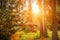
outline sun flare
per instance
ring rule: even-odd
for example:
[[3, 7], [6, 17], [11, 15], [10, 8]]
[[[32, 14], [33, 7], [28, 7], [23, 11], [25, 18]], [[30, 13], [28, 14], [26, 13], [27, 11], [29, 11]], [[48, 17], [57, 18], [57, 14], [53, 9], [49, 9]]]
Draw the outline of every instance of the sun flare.
[[39, 8], [37, 4], [36, 3], [32, 3], [32, 10], [35, 16], [36, 15], [39, 13]]

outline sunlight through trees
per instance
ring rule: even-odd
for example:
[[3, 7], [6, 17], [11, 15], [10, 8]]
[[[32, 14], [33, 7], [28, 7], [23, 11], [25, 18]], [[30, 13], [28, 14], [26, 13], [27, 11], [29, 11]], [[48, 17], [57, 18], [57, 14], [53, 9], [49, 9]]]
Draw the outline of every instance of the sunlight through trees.
[[0, 40], [60, 40], [60, 10], [59, 12], [60, 8], [60, 0], [0, 0]]

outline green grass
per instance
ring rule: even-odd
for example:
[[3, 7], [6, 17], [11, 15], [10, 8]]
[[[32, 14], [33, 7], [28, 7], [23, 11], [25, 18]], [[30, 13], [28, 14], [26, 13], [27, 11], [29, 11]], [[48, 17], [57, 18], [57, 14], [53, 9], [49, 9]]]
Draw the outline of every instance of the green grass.
[[59, 39], [60, 40], [60, 31], [58, 31], [58, 35]]
[[[40, 38], [40, 34], [39, 30], [36, 32], [30, 32], [26, 33], [23, 31], [20, 32], [21, 37], [17, 40], [36, 40]], [[52, 31], [48, 30], [48, 38], [46, 39], [51, 40], [52, 40]], [[58, 35], [59, 39], [60, 40], [60, 31], [58, 31]]]
[[48, 31], [48, 40], [52, 40], [52, 31], [48, 30], [47, 33]]
[[[48, 40], [52, 40], [52, 31], [48, 30]], [[60, 40], [60, 31], [58, 31], [58, 35], [59, 39]]]
[[40, 34], [38, 30], [37, 32], [33, 32], [32, 34], [32, 32], [26, 33], [24, 32], [23, 34], [21, 33], [22, 34], [20, 38], [18, 39], [21, 40], [31, 39], [29, 40], [33, 39], [31, 40], [40, 38]]

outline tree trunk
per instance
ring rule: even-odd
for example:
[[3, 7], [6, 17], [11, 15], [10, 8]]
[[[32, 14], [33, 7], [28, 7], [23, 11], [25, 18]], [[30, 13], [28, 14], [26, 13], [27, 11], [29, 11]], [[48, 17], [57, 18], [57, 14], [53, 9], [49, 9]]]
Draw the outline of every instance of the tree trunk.
[[54, 29], [53, 27], [52, 34], [52, 40], [60, 40], [58, 38], [57, 27], [55, 27]]
[[52, 27], [51, 25], [52, 33], [52, 40], [60, 40], [58, 38], [57, 27], [57, 23], [56, 12], [56, 0], [51, 0], [51, 1], [52, 13], [51, 12], [52, 16]]
[[[48, 37], [47, 32], [46, 21], [46, 12], [45, 14], [46, 10], [45, 12], [46, 5], [45, 0], [38, 0], [39, 6], [41, 10], [42, 10], [40, 16], [39, 14], [39, 19], [41, 24], [39, 25], [41, 25], [40, 28], [40, 37], [48, 38], [46, 37]], [[42, 4], [42, 2], [43, 2], [43, 3]]]

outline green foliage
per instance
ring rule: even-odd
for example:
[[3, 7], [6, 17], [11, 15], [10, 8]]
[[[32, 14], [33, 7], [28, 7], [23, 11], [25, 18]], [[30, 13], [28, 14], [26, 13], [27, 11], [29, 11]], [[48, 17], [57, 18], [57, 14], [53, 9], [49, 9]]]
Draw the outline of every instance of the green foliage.
[[3, 29], [0, 33], [0, 40], [9, 40], [10, 35], [11, 35], [9, 31], [8, 32], [6, 28], [4, 31]]
[[24, 32], [28, 33], [29, 32], [31, 31], [31, 27], [30, 26], [26, 26]]
[[38, 31], [34, 33], [30, 32], [28, 33], [22, 32], [24, 33], [19, 35], [21, 35], [19, 39], [20, 40], [28, 40], [29, 39], [30, 40], [35, 39], [39, 39], [40, 37], [39, 31]]
[[58, 6], [57, 4], [57, 8], [56, 8], [58, 13], [60, 13], [60, 5]]
[[58, 23], [57, 28], [60, 32], [60, 24], [59, 25]]
[[[21, 25], [22, 23], [23, 25], [23, 21], [21, 20], [19, 15], [20, 15], [18, 8], [18, 2], [17, 4], [16, 0], [4, 0], [2, 2], [3, 4], [1, 4], [6, 6], [2, 6], [2, 8], [0, 10], [0, 33], [1, 37], [0, 35], [0, 40], [9, 40], [9, 37], [17, 31], [20, 27], [20, 22], [19, 24], [17, 23], [22, 21]], [[13, 9], [15, 10], [17, 11], [13, 11]], [[14, 13], [14, 15], [11, 14]], [[6, 1], [6, 3], [4, 2]], [[18, 12], [18, 16], [17, 14]], [[6, 4], [4, 4], [4, 3], [5, 3]], [[13, 6], [14, 5], [16, 6]], [[6, 7], [6, 8], [5, 9], [5, 7]], [[13, 25], [13, 23], [14, 23], [14, 24]], [[16, 24], [15, 25], [15, 23], [16, 23]]]

